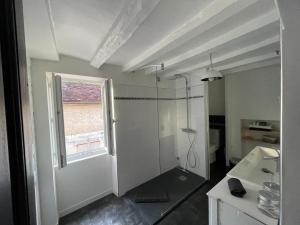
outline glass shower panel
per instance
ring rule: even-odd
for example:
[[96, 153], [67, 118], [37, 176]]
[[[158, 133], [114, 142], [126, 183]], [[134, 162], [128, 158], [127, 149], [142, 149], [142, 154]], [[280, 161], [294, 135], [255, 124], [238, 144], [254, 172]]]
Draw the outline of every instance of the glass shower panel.
[[177, 134], [177, 120], [176, 97], [176, 81], [162, 78], [158, 80], [157, 85], [157, 92], [158, 98], [157, 102], [158, 106], [159, 135], [159, 146], [161, 173], [163, 173], [179, 165], [178, 160], [178, 155], [176, 146]]
[[178, 74], [168, 78], [164, 77], [160, 72], [161, 77], [157, 83], [158, 101], [159, 127], [160, 163], [162, 173], [178, 166], [183, 169], [187, 170], [203, 177], [207, 177], [207, 171], [206, 167], [208, 162], [207, 158], [206, 143], [206, 102], [204, 92], [205, 86], [197, 76], [192, 77], [186, 74]]

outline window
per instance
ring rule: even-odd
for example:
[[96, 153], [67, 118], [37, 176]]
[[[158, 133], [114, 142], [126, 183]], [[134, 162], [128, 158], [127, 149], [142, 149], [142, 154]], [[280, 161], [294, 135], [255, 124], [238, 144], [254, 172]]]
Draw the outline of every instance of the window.
[[106, 152], [106, 148], [104, 134], [103, 102], [101, 98], [102, 94], [102, 88], [103, 84], [88, 83], [81, 80], [75, 81], [62, 78], [62, 99], [63, 107], [64, 127], [67, 161], [73, 161]]
[[55, 74], [52, 78], [52, 92], [55, 102], [52, 104], [54, 109], [54, 124], [56, 127], [57, 152], [58, 163], [61, 168], [72, 162], [95, 156], [102, 154], [107, 153], [110, 146], [110, 136], [111, 132], [110, 125], [110, 106], [109, 101], [110, 97], [109, 86], [109, 81], [101, 78], [95, 80], [80, 76], [70, 75], [63, 75]]

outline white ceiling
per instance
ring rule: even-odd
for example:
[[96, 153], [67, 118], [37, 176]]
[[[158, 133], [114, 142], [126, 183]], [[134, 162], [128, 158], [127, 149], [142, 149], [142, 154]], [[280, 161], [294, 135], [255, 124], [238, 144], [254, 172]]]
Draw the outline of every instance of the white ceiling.
[[165, 76], [178, 72], [191, 73], [204, 68], [208, 65], [208, 54], [212, 51], [216, 67], [222, 70], [227, 70], [245, 65], [256, 63], [262, 65], [271, 62], [277, 62], [275, 51], [279, 49], [279, 19], [273, 0], [174, 0], [38, 0], [23, 0], [24, 12], [26, 43], [30, 57], [53, 60], [58, 60], [60, 54], [72, 56], [88, 61], [94, 66], [99, 67], [105, 63], [121, 65], [125, 71], [131, 71], [150, 64], [165, 63]]
[[27, 53], [29, 53], [30, 57], [37, 58], [53, 60], [58, 60], [59, 56], [56, 48], [56, 44], [54, 35], [53, 30], [53, 25], [51, 22], [51, 16], [48, 10], [49, 8], [45, 2], [41, 0], [26, 0], [23, 4], [24, 13], [25, 33]]
[[74, 56], [86, 60], [90, 60], [93, 56], [97, 47], [99, 46], [118, 15], [123, 5], [126, 0], [84, 0], [86, 1], [78, 0], [50, 0], [55, 31], [57, 50], [62, 54]]

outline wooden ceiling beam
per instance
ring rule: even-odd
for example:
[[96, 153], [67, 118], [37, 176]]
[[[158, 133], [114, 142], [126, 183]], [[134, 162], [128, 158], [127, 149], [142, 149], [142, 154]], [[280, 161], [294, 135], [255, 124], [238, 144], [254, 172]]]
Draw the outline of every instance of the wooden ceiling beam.
[[189, 20], [170, 33], [166, 36], [160, 41], [155, 44], [138, 56], [125, 65], [123, 69], [125, 71], [132, 71], [148, 63], [164, 53], [179, 46], [185, 42], [196, 36], [221, 23], [226, 19], [231, 17], [241, 12], [241, 11], [257, 2], [257, 0], [213, 0], [210, 4]]
[[[213, 63], [220, 63], [229, 59], [245, 54], [276, 43], [279, 43], [280, 39], [279, 34], [274, 36], [266, 39], [260, 42], [253, 44], [249, 45], [245, 47], [234, 50], [226, 54], [216, 57], [213, 58]], [[194, 65], [182, 68], [179, 70], [167, 72], [163, 75], [166, 77], [172, 76], [175, 73], [187, 73], [191, 71], [199, 70], [209, 66], [210, 65], [210, 61], [208, 60], [195, 65]]]
[[90, 64], [95, 67], [99, 68], [121, 47], [127, 42], [138, 28], [151, 13], [155, 7], [156, 7], [160, 0], [131, 0], [121, 11], [121, 12], [113, 24], [110, 30], [98, 48], [93, 58], [91, 59]]
[[203, 44], [198, 47], [188, 50], [185, 52], [170, 59], [163, 62], [166, 70], [170, 69], [175, 66], [196, 56], [202, 55], [217, 47], [219, 47], [237, 39], [252, 32], [256, 31], [269, 25], [279, 21], [279, 17], [276, 10], [273, 10], [263, 15], [258, 17], [257, 17], [237, 27], [232, 29], [225, 33]]

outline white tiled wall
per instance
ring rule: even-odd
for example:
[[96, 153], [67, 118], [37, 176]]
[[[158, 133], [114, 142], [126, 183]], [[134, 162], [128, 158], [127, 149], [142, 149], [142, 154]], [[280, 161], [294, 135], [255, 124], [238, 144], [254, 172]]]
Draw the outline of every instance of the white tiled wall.
[[156, 88], [155, 79], [145, 85], [137, 85], [118, 84], [114, 85], [114, 93], [116, 97], [155, 98], [150, 100], [136, 99], [115, 99], [115, 110], [117, 119], [116, 130], [118, 169], [118, 176], [119, 194], [121, 195], [136, 186], [147, 181], [152, 178], [177, 166], [178, 166], [176, 144], [177, 129], [176, 104], [176, 100], [162, 100], [156, 101], [157, 93], [159, 98], [175, 98], [176, 92], [174, 84], [163, 81], [158, 83], [159, 86], [158, 93]]
[[[159, 118], [159, 137], [160, 153], [160, 157], [161, 173], [165, 172], [177, 166], [178, 166], [177, 156], [178, 156], [176, 149], [176, 131], [177, 127], [176, 108], [176, 100], [158, 100]], [[176, 88], [159, 88], [158, 94], [159, 98], [175, 98], [176, 92]]]
[[[119, 194], [122, 195], [132, 188], [160, 174], [159, 167], [159, 156], [158, 133], [158, 126], [157, 105], [156, 100], [115, 100], [115, 109], [117, 121], [116, 126], [116, 144], [118, 163], [118, 172]], [[115, 96], [120, 97], [156, 97], [156, 87], [145, 86], [123, 85], [120, 84], [114, 87]]]

